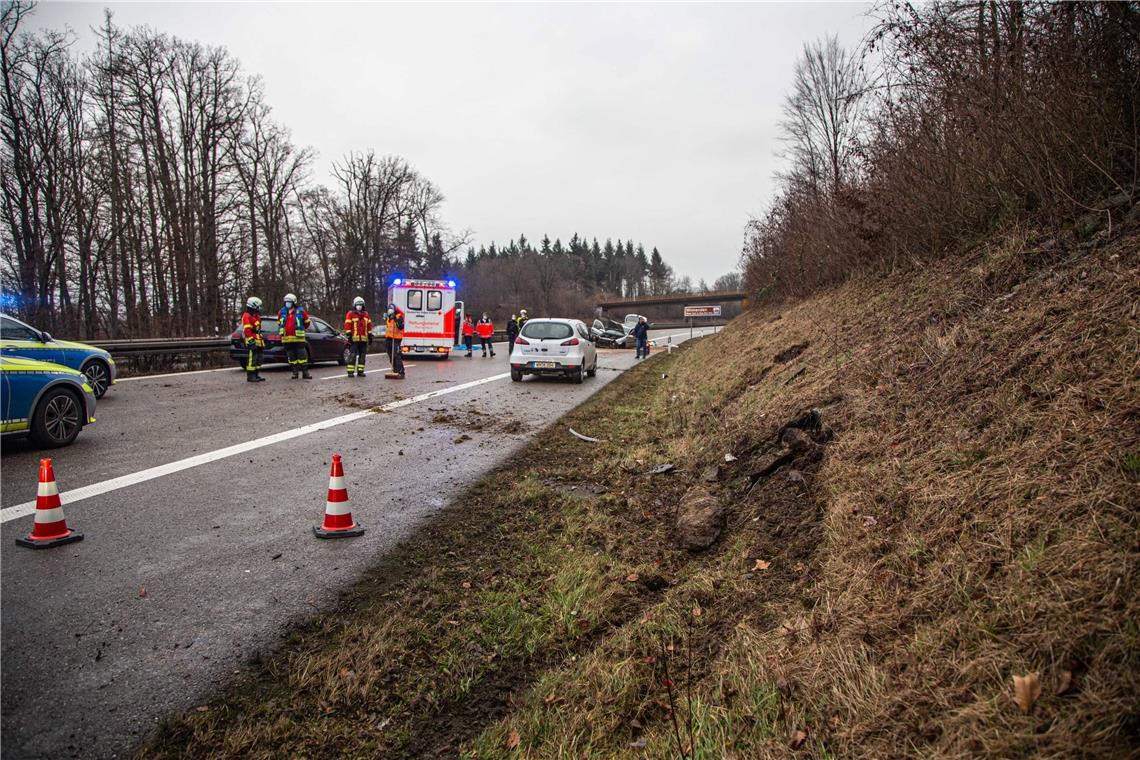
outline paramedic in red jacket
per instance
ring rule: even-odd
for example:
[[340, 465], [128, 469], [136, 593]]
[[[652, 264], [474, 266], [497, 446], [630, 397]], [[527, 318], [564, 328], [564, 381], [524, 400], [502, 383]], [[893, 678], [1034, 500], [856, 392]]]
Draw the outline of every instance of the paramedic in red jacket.
[[365, 373], [365, 363], [368, 349], [372, 341], [372, 321], [369, 314], [364, 308], [365, 302], [363, 298], [358, 296], [353, 300], [353, 308], [345, 314], [344, 329], [351, 343], [349, 351], [349, 360], [346, 365], [347, 372], [349, 377], [362, 377]]
[[495, 356], [492, 339], [494, 331], [494, 327], [492, 322], [487, 313], [483, 313], [482, 317], [476, 325], [476, 331], [480, 338], [482, 350], [482, 356], [486, 359], [489, 349], [491, 358]]
[[463, 342], [467, 350], [466, 357], [472, 357], [473, 335], [474, 337], [475, 327], [473, 321], [470, 315], [465, 315], [462, 327]]

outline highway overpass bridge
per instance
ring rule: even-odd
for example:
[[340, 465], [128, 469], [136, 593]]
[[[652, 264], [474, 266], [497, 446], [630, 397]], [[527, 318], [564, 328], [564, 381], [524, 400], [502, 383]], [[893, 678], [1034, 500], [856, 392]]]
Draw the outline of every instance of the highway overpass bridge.
[[664, 306], [718, 304], [738, 302], [746, 309], [748, 294], [744, 291], [719, 291], [700, 293], [676, 293], [664, 295], [602, 301], [596, 303], [597, 307], [603, 315], [610, 310], [625, 310], [620, 313], [637, 313], [641, 307], [650, 306]]

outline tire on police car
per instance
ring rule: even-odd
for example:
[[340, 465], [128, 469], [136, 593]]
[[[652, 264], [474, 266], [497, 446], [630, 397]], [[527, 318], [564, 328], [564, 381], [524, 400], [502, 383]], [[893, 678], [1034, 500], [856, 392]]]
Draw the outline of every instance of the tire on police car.
[[56, 387], [48, 390], [41, 398], [32, 415], [30, 433], [33, 442], [44, 448], [52, 448], [64, 446], [73, 442], [81, 430], [85, 422], [85, 403], [76, 392], [64, 387]]
[[111, 381], [110, 367], [107, 363], [100, 359], [91, 359], [82, 366], [81, 371], [87, 376], [89, 385], [91, 386], [97, 399], [102, 398], [110, 387]]

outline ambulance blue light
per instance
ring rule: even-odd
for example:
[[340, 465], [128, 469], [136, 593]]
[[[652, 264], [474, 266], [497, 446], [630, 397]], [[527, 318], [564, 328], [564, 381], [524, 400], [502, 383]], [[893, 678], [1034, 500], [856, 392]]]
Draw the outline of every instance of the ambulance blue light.
[[403, 279], [399, 278], [394, 278], [392, 282], [393, 285], [397, 286], [401, 285]]
[[456, 286], [456, 281], [454, 280], [448, 280], [447, 283], [449, 288], [455, 288]]

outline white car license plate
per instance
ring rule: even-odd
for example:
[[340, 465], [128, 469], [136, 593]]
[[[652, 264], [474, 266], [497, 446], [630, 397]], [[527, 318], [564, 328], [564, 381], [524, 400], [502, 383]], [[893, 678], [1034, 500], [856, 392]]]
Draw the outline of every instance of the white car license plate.
[[558, 366], [556, 362], [542, 361], [536, 361], [532, 364], [535, 368], [544, 369], [550, 369], [555, 368]]

